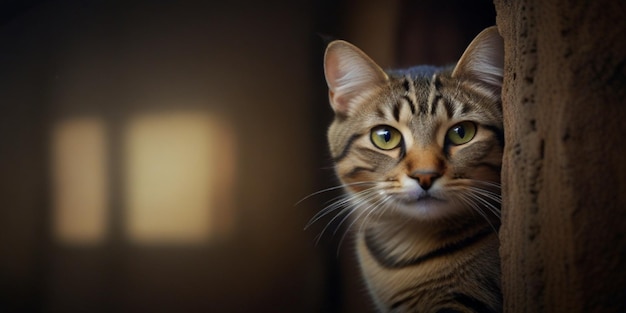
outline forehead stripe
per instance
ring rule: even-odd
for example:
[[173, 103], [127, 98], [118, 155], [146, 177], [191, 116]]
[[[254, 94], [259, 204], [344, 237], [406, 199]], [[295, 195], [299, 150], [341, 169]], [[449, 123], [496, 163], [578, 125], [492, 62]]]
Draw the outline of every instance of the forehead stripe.
[[405, 93], [404, 97], [410, 105], [412, 115], [413, 114], [415, 114], [416, 110], [416, 103], [417, 99], [416, 99], [414, 82], [410, 76], [411, 75], [405, 75], [403, 83], [403, 85], [405, 89]]
[[426, 102], [421, 102], [419, 105], [419, 110], [420, 114], [424, 115], [427, 114], [428, 110], [428, 103]]
[[450, 120], [454, 115], [455, 113], [455, 109], [452, 103], [448, 100], [442, 97], [439, 100], [440, 103], [442, 103], [446, 111], [447, 115], [447, 116]]
[[415, 104], [412, 99], [408, 96], [403, 96], [403, 97], [407, 102], [410, 107], [412, 115], [413, 113], [414, 115], [416, 111], [416, 107]]
[[396, 103], [396, 104], [393, 109], [393, 115], [394, 119], [398, 122], [400, 122], [400, 103]]
[[439, 102], [442, 96], [441, 94], [437, 93], [433, 98], [430, 104], [431, 111], [430, 112], [431, 115], [436, 115]]

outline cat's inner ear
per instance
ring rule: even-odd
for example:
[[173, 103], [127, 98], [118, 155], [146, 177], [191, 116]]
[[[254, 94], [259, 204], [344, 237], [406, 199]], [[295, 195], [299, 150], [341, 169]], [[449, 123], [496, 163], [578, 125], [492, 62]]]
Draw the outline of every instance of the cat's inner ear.
[[477, 35], [467, 48], [458, 62], [452, 74], [452, 78], [465, 78], [477, 81], [491, 88], [499, 94], [502, 86], [504, 56], [503, 39], [499, 34], [496, 27], [494, 26], [486, 29]]
[[325, 75], [329, 90], [329, 99], [332, 107], [336, 114], [348, 116], [355, 111], [360, 99], [380, 87], [388, 81], [388, 76], [382, 69], [363, 52], [353, 45], [344, 41], [338, 40], [330, 43], [327, 48], [324, 59], [324, 67]]

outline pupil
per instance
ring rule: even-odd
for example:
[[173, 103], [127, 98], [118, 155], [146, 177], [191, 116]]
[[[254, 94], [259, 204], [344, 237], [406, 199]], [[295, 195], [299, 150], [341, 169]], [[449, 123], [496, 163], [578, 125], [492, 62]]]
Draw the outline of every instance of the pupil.
[[457, 128], [456, 126], [455, 132], [458, 134], [460, 138], [464, 138], [465, 136], [465, 131], [463, 127], [462, 126], [458, 126]]
[[385, 129], [382, 133], [383, 137], [385, 141], [385, 142], [389, 142], [391, 137], [390, 131], [386, 130]]

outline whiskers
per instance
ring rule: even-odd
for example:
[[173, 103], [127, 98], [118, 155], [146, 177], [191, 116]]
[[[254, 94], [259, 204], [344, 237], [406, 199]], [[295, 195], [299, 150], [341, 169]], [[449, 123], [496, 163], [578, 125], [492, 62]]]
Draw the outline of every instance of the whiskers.
[[470, 180], [471, 184], [466, 185], [454, 191], [454, 194], [458, 201], [483, 217], [491, 226], [496, 231], [497, 231], [495, 226], [491, 223], [490, 215], [496, 217], [499, 221], [501, 218], [501, 213], [500, 209], [502, 200], [500, 192], [501, 184], [493, 182], [474, 180]]
[[[367, 181], [340, 185], [324, 189], [311, 194], [299, 201], [300, 203], [314, 196], [341, 189], [358, 186], [361, 191], [351, 192], [346, 192], [326, 202], [326, 206], [312, 217], [303, 229], [307, 230], [324, 218], [330, 218], [315, 239], [316, 246], [325, 234], [332, 232], [332, 236], [336, 236], [340, 229], [344, 229], [339, 240], [338, 253], [347, 235], [357, 228], [359, 232], [373, 220], [385, 215], [396, 209], [400, 211], [404, 209], [397, 199], [398, 195], [390, 192], [385, 182], [375, 182]], [[500, 209], [502, 200], [500, 193], [501, 186], [499, 183], [470, 179], [466, 179], [457, 185], [453, 186], [448, 185], [442, 194], [445, 198], [443, 203], [449, 201], [455, 204], [454, 209], [469, 210], [468, 213], [478, 214], [497, 232], [501, 216]], [[438, 208], [428, 208], [428, 210], [447, 209], [443, 207]], [[411, 218], [408, 214], [406, 220]]]
[[314, 196], [335, 190], [353, 186], [362, 186], [367, 187], [361, 191], [350, 193], [346, 193], [328, 201], [328, 205], [313, 216], [304, 228], [306, 230], [321, 219], [329, 215], [335, 214], [326, 224], [321, 231], [315, 238], [316, 246], [326, 232], [333, 226], [332, 236], [336, 236], [341, 226], [351, 219], [351, 221], [344, 231], [339, 242], [338, 251], [347, 235], [357, 222], [361, 220], [361, 228], [366, 220], [374, 216], [378, 216], [377, 212], [386, 204], [390, 197], [381, 192], [379, 183], [368, 181], [366, 182], [358, 182], [336, 186], [324, 189], [309, 195], [298, 202], [298, 204]]

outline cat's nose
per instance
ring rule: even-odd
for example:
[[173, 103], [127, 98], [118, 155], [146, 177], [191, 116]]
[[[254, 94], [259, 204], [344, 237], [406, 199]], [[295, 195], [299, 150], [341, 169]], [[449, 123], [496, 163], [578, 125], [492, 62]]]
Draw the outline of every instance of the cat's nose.
[[416, 180], [417, 180], [418, 184], [423, 188], [421, 189], [427, 190], [431, 187], [435, 180], [442, 176], [440, 172], [434, 171], [429, 171], [419, 170], [411, 173], [410, 177]]

